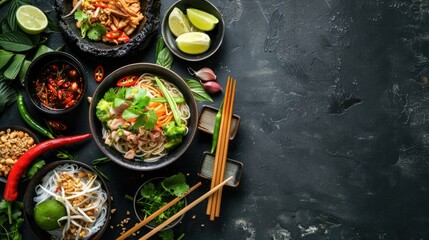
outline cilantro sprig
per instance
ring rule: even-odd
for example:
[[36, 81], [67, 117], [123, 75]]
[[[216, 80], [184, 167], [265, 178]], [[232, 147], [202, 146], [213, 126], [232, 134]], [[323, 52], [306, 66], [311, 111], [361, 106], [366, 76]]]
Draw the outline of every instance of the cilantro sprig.
[[84, 38], [87, 36], [90, 40], [97, 41], [99, 41], [104, 34], [108, 32], [107, 31], [102, 24], [98, 22], [94, 23], [91, 23], [88, 14], [87, 14], [80, 9], [76, 11], [74, 15], [75, 19], [79, 22], [80, 26], [81, 33], [81, 37]]
[[[23, 206], [22, 202], [16, 201], [12, 203], [5, 200], [0, 201], [0, 239], [15, 240], [21, 240], [22, 236], [20, 232], [21, 227], [24, 222], [23, 213]], [[8, 208], [9, 204], [12, 204], [11, 209], [11, 221], [9, 224], [8, 217]]]
[[[186, 176], [182, 173], [178, 173], [167, 178], [156, 184], [157, 183], [150, 182], [144, 185], [140, 191], [140, 198], [136, 201], [139, 208], [146, 217], [151, 215], [151, 214], [159, 209], [169, 202], [174, 198], [182, 195], [189, 190], [189, 185], [186, 184]], [[160, 224], [172, 216], [179, 211], [184, 207], [184, 201], [183, 199], [159, 215], [154, 220], [155, 224]]]

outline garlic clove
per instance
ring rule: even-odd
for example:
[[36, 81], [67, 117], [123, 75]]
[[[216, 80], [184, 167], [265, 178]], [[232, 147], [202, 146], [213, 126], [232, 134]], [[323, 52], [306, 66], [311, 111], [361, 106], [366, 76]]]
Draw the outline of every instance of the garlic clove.
[[222, 87], [216, 82], [212, 81], [210, 81], [202, 83], [202, 85], [205, 91], [210, 94], [215, 94], [223, 91]]
[[201, 68], [200, 70], [196, 71], [189, 67], [188, 70], [188, 71], [191, 75], [195, 75], [199, 80], [205, 82], [210, 81], [214, 81], [216, 80], [216, 76], [213, 70], [207, 67]]

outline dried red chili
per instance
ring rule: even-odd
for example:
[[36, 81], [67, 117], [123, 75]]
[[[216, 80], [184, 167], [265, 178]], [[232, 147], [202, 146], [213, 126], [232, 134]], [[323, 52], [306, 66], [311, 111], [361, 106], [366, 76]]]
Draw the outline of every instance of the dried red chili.
[[53, 120], [49, 120], [47, 121], [50, 127], [56, 130], [61, 131], [67, 130], [68, 126], [64, 124]]
[[136, 75], [130, 75], [125, 77], [124, 77], [119, 80], [118, 81], [116, 85], [119, 87], [129, 87], [134, 85], [137, 81], [139, 77]]
[[101, 82], [104, 78], [104, 69], [102, 65], [98, 65], [95, 70], [94, 74], [94, 78], [96, 81], [97, 82]]

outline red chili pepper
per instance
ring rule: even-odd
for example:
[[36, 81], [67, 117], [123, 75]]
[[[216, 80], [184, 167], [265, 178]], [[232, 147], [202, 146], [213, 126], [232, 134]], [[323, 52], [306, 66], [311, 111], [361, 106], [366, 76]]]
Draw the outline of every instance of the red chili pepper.
[[126, 43], [130, 41], [130, 39], [128, 35], [127, 36], [124, 32], [117, 38], [118, 42], [122, 42]]
[[131, 75], [124, 77], [119, 80], [116, 85], [119, 87], [129, 87], [135, 84], [137, 81], [139, 77], [136, 75]]
[[107, 32], [105, 35], [106, 38], [111, 39], [116, 39], [123, 34], [123, 31], [121, 30], [114, 30]]
[[79, 142], [89, 138], [92, 134], [81, 134], [83, 135], [69, 136], [65, 137], [61, 137], [44, 141], [31, 148], [18, 159], [11, 169], [9, 173], [4, 191], [4, 199], [8, 201], [15, 201], [18, 196], [18, 184], [21, 177], [25, 172], [28, 167], [35, 158], [47, 151], [61, 147], [67, 145]]
[[109, 8], [109, 5], [105, 4], [101, 4], [103, 3], [99, 4], [91, 4], [95, 7], [106, 8]]
[[94, 74], [94, 78], [96, 81], [97, 82], [101, 82], [103, 80], [104, 76], [104, 69], [102, 65], [98, 65], [95, 70]]
[[67, 129], [68, 128], [67, 125], [64, 124], [53, 120], [49, 120], [47, 121], [50, 127], [54, 129], [59, 131], [63, 131]]

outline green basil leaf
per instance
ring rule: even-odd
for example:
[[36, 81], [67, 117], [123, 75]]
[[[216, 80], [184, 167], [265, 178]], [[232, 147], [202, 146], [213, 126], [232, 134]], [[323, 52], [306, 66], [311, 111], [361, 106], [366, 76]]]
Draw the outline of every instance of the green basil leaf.
[[160, 37], [157, 42], [156, 46], [155, 59], [158, 59], [159, 54], [161, 51], [162, 50], [165, 48], [165, 44], [163, 39], [164, 38]]
[[25, 86], [25, 76], [28, 69], [31, 63], [31, 61], [25, 60], [22, 65], [19, 73], [19, 78], [22, 86]]
[[13, 32], [9, 32], [1, 34], [0, 35], [0, 47], [4, 48], [6, 50], [17, 52], [21, 52], [29, 50], [33, 48], [34, 46], [30, 38], [24, 33], [20, 32], [12, 31]]
[[173, 57], [171, 53], [168, 48], [165, 48], [160, 51], [156, 60], [156, 64], [162, 66], [166, 68], [171, 69], [171, 68], [173, 61]]
[[14, 53], [10, 52], [0, 49], [0, 69], [4, 67], [14, 55]]
[[25, 55], [21, 54], [16, 54], [13, 59], [12, 61], [4, 72], [4, 76], [8, 79], [10, 79], [12, 80], [16, 78], [18, 74], [25, 59]]
[[207, 94], [202, 86], [198, 81], [191, 79], [186, 79], [186, 81], [192, 92], [197, 102], [213, 102], [213, 99], [209, 96], [211, 95]]

